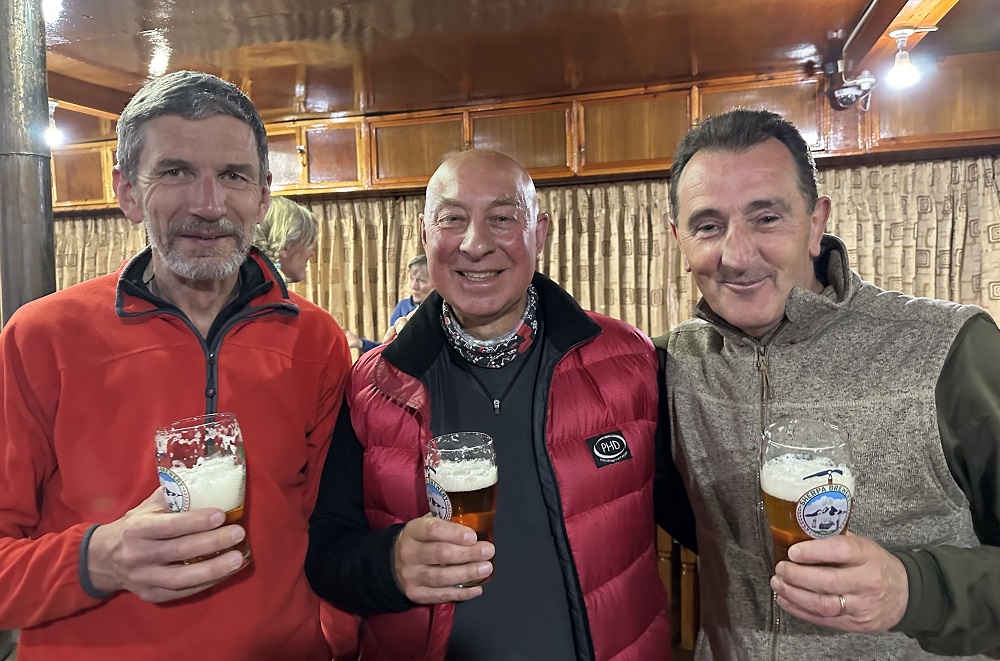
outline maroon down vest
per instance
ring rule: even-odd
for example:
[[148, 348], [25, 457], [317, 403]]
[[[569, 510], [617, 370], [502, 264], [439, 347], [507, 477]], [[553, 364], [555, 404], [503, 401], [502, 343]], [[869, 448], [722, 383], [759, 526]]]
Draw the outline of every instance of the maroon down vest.
[[[670, 660], [670, 637], [666, 594], [658, 573], [653, 510], [654, 437], [657, 412], [657, 361], [650, 339], [626, 324], [592, 313], [587, 314], [603, 329], [595, 338], [574, 346], [558, 359], [548, 388], [545, 440], [555, 475], [571, 556], [560, 561], [573, 564], [585, 604], [591, 649], [580, 651], [583, 658], [622, 661]], [[429, 394], [422, 382], [398, 369], [380, 353], [363, 357], [353, 370], [348, 389], [353, 425], [364, 451], [364, 504], [369, 523], [375, 530], [428, 513], [419, 448], [421, 440], [431, 436]], [[444, 660], [454, 615], [453, 602], [367, 618], [362, 628], [361, 657], [367, 661]], [[615, 460], [613, 446], [604, 449], [613, 462], [601, 467], [587, 440], [619, 432], [626, 441], [632, 458]]]

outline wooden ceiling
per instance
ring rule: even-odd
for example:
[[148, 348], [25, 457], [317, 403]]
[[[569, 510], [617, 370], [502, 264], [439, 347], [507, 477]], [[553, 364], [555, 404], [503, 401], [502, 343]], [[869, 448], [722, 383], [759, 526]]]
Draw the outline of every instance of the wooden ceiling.
[[[70, 109], [90, 108], [92, 115], [113, 118], [137, 89], [152, 76], [187, 67], [218, 74], [243, 87], [268, 119], [293, 114], [379, 114], [655, 85], [799, 69], [820, 69], [825, 61], [836, 59], [844, 42], [865, 15], [870, 0], [213, 0], [63, 0], [58, 14], [46, 0], [49, 94]], [[881, 23], [859, 33], [854, 45], [863, 57], [881, 41], [886, 27], [915, 7], [936, 7], [940, 32], [926, 36], [914, 55], [924, 49], [938, 57], [967, 51], [1000, 49], [1000, 0], [873, 0]]]

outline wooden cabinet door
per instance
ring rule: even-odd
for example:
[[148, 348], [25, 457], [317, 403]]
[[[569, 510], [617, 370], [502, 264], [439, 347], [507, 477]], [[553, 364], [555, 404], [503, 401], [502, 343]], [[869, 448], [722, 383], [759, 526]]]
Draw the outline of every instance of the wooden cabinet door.
[[927, 146], [944, 142], [976, 141], [1000, 136], [1000, 105], [997, 101], [997, 91], [1000, 87], [1000, 54], [995, 51], [954, 56], [941, 60], [936, 68], [924, 71], [921, 80], [914, 86], [903, 90], [880, 85], [876, 90], [874, 99], [878, 112], [877, 142], [880, 148]]
[[676, 145], [689, 128], [688, 91], [671, 92], [581, 101], [579, 105], [581, 140], [579, 174], [589, 174], [668, 170]]
[[361, 188], [364, 184], [362, 137], [362, 124], [359, 119], [337, 122], [332, 121], [303, 125], [301, 129], [303, 135], [306, 152], [306, 182], [310, 188]]
[[112, 149], [113, 143], [86, 143], [53, 149], [51, 163], [53, 191], [53, 208], [58, 209], [67, 207], [82, 208], [96, 208], [114, 206], [115, 202], [111, 187]]
[[272, 189], [277, 190], [287, 190], [299, 188], [304, 182], [304, 163], [305, 147], [297, 127], [291, 124], [279, 124], [268, 128], [267, 136], [268, 140], [269, 166], [272, 177]]
[[465, 144], [462, 114], [395, 120], [370, 120], [372, 160], [371, 174], [373, 187], [419, 187], [425, 185], [433, 173], [444, 159], [463, 150]]
[[757, 81], [734, 85], [706, 86], [700, 90], [700, 107], [697, 116], [702, 120], [714, 115], [739, 107], [770, 110], [784, 117], [796, 126], [809, 146], [817, 150], [826, 148], [820, 128], [820, 102], [827, 103], [825, 97], [820, 94], [818, 79], [768, 82]]
[[475, 112], [470, 113], [471, 145], [477, 149], [491, 149], [508, 155], [527, 169], [533, 178], [564, 177], [573, 175], [573, 140], [571, 103], [560, 103], [546, 106]]

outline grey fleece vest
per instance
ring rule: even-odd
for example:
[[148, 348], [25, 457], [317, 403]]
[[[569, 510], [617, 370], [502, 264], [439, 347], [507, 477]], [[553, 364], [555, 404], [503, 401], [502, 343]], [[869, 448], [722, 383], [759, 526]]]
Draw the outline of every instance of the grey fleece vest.
[[978, 308], [887, 292], [863, 281], [848, 266], [844, 244], [827, 235], [819, 263], [826, 264], [829, 284], [821, 295], [797, 287], [788, 298], [785, 321], [760, 342], [723, 322], [702, 301], [699, 318], [679, 325], [668, 337], [667, 379], [673, 454], [695, 509], [700, 555], [701, 623], [696, 660], [898, 660], [939, 659], [902, 634], [846, 634], [800, 621], [774, 606], [769, 583], [772, 568], [769, 531], [760, 502], [757, 467], [761, 428], [779, 416], [819, 418], [845, 427], [851, 435], [857, 496], [848, 529], [894, 550], [941, 543], [965, 547], [977, 545], [966, 498], [951, 476], [940, 442], [935, 405], [935, 386], [952, 342], [966, 320], [982, 311]]

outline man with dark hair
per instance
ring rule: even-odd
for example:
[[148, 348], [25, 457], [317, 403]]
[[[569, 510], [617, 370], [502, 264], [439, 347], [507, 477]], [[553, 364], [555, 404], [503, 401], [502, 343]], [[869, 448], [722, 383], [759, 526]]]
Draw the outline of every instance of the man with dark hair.
[[[824, 232], [832, 201], [817, 195], [813, 159], [796, 127], [772, 112], [740, 109], [707, 119], [682, 139], [673, 163], [670, 185], [674, 236], [703, 296], [696, 316], [657, 340], [664, 361], [673, 457], [682, 474], [695, 511], [700, 557], [702, 620], [697, 659], [868, 659], [908, 661], [944, 655], [984, 654], [1000, 650], [1000, 378], [1000, 331], [983, 309], [880, 290], [851, 271], [843, 242]], [[856, 493], [847, 534], [792, 545], [788, 560], [772, 565], [770, 536], [758, 482], [758, 458], [763, 427], [779, 417], [820, 418], [848, 430], [852, 437]]]
[[[0, 334], [0, 613], [0, 627], [21, 627], [20, 654], [26, 659], [211, 659], [216, 660], [331, 659], [320, 625], [319, 604], [302, 570], [307, 544], [306, 526], [350, 362], [345, 336], [327, 312], [288, 291], [270, 261], [250, 244], [271, 200], [266, 138], [261, 121], [249, 100], [232, 85], [207, 73], [177, 72], [150, 82], [134, 96], [118, 120], [119, 156], [112, 180], [120, 207], [131, 222], [144, 225], [150, 246], [110, 275], [91, 280], [22, 306]], [[220, 411], [235, 412], [243, 432], [247, 471], [245, 526], [224, 524], [224, 512], [210, 507], [170, 514], [156, 476], [154, 429], [181, 418]], [[248, 567], [239, 551], [222, 552], [247, 534], [253, 557]]]

